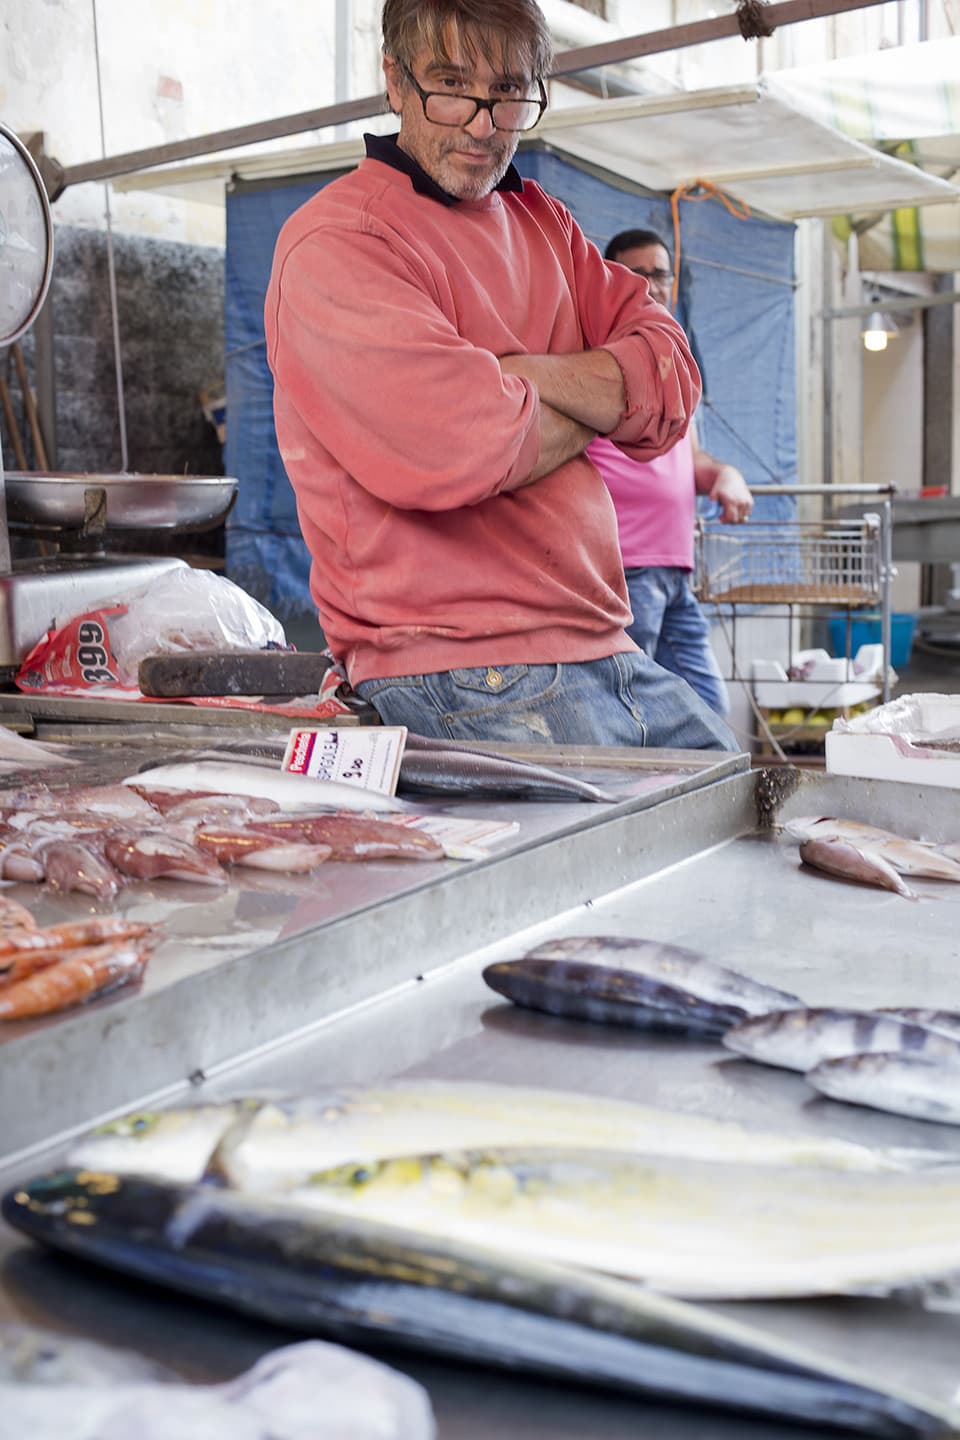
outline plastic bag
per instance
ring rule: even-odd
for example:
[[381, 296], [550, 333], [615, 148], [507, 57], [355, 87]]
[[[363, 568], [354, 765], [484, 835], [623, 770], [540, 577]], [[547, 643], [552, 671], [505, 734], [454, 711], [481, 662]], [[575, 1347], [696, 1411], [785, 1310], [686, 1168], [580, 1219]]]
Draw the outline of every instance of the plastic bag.
[[120, 670], [120, 683], [136, 685], [140, 660], [149, 654], [172, 654], [200, 650], [250, 650], [286, 647], [284, 627], [266, 608], [229, 579], [209, 571], [185, 568], [166, 571], [150, 584], [123, 597], [124, 611], [109, 621], [110, 647]]
[[23, 663], [14, 683], [23, 691], [75, 693], [89, 689], [130, 691], [138, 694], [139, 661], [149, 654], [187, 652], [197, 650], [244, 650], [286, 647], [282, 624], [256, 600], [223, 576], [186, 566], [162, 573], [157, 579], [118, 598], [119, 603], [76, 616], [38, 642]]

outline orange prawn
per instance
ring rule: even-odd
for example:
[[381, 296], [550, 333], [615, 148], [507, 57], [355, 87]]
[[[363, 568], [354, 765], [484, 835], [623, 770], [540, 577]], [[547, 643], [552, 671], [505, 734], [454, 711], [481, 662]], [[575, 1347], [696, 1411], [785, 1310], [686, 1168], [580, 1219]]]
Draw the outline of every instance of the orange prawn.
[[5, 936], [12, 932], [18, 932], [36, 929], [36, 921], [30, 912], [17, 901], [4, 897], [0, 897], [0, 936]]
[[121, 939], [68, 951], [60, 961], [0, 990], [0, 1020], [12, 1020], [49, 1014], [78, 1005], [107, 991], [140, 978], [150, 953], [147, 942]]
[[41, 929], [13, 930], [0, 935], [0, 972], [4, 967], [4, 961], [7, 956], [20, 954], [25, 951], [53, 948], [61, 949], [95, 944], [114, 939], [140, 938], [152, 928], [145, 923], [132, 921], [119, 916], [90, 916], [81, 920], [60, 922]]

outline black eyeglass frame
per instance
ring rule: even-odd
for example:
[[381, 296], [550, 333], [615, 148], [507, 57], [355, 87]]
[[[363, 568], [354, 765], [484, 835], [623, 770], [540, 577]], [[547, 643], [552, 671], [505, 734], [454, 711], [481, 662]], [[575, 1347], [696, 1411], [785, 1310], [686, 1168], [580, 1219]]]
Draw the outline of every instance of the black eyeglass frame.
[[637, 267], [629, 267], [633, 273], [653, 281], [664, 283], [673, 279], [673, 271], [660, 269], [648, 270]]
[[[542, 79], [537, 80], [540, 93], [539, 101], [527, 96], [521, 101], [501, 97], [494, 99], [485, 99], [470, 95], [455, 95], [448, 91], [434, 92], [424, 90], [406, 65], [399, 66], [420, 98], [424, 115], [428, 122], [447, 128], [462, 128], [472, 123], [481, 109], [488, 111], [495, 129], [508, 133], [527, 133], [536, 127], [548, 106], [548, 99]], [[427, 102], [431, 97], [468, 100], [476, 107], [468, 119], [455, 122], [433, 120], [427, 112]], [[521, 129], [498, 125], [494, 112], [496, 105], [517, 103], [537, 104], [540, 110], [532, 124]]]

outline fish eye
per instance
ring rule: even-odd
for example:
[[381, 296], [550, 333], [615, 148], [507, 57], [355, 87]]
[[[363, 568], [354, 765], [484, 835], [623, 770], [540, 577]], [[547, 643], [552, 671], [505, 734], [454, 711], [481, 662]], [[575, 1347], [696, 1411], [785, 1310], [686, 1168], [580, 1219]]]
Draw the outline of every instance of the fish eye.
[[367, 1166], [359, 1166], [354, 1169], [350, 1178], [353, 1183], [359, 1185], [373, 1178], [373, 1169]]

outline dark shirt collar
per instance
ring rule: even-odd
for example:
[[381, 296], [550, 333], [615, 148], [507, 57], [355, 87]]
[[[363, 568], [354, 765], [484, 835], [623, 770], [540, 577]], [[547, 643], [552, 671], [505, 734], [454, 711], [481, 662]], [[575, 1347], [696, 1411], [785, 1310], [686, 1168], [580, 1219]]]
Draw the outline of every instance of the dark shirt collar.
[[[459, 198], [450, 194], [434, 181], [415, 160], [399, 147], [396, 135], [382, 136], [366, 133], [364, 137], [367, 157], [380, 161], [409, 176], [413, 187], [416, 192], [449, 206], [459, 203]], [[523, 190], [523, 179], [512, 162], [504, 176], [496, 186], [495, 190], [519, 192]]]

